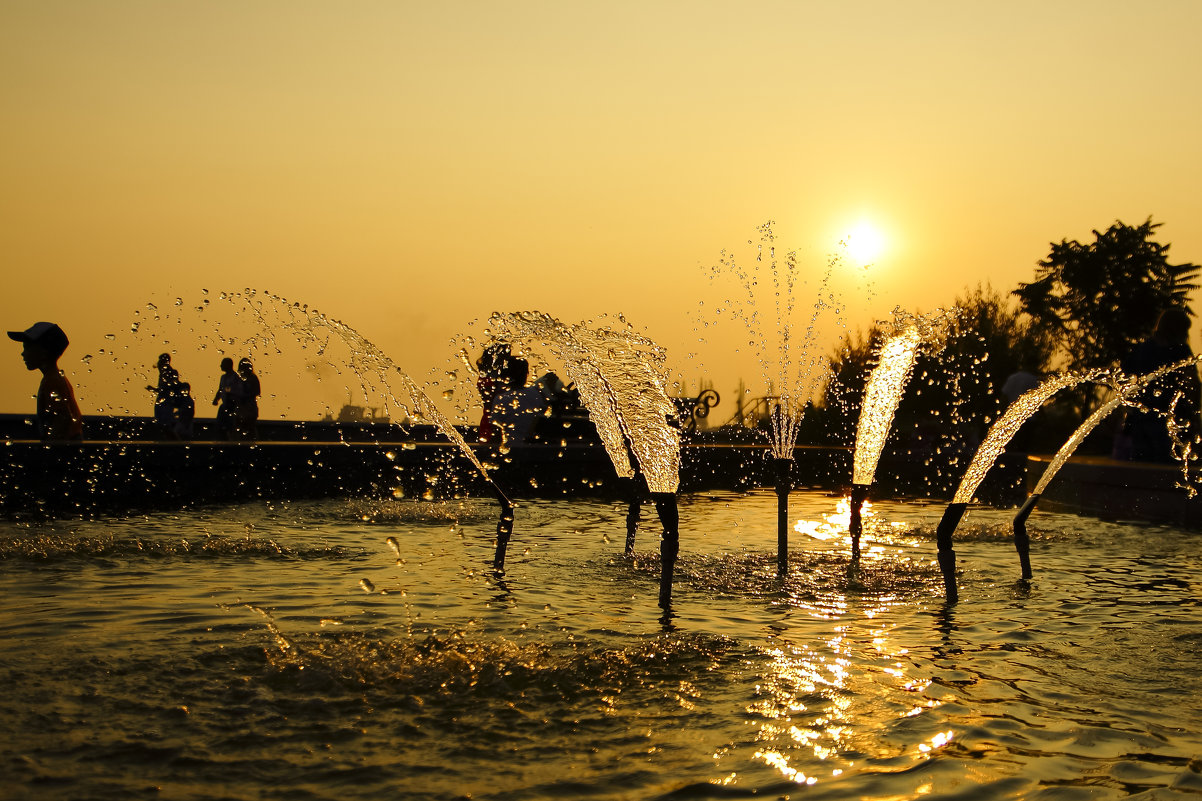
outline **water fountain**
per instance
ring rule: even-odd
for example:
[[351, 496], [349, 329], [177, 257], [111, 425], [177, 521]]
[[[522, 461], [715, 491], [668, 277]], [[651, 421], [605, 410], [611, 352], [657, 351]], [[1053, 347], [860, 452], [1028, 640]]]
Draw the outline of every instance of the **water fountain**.
[[[1073, 433], [1058, 450], [1044, 471], [1012, 522], [1015, 546], [1019, 555], [1022, 580], [1029, 580], [1033, 577], [1029, 554], [1029, 538], [1025, 523], [1052, 480], [1089, 434], [1106, 418], [1122, 405], [1134, 405], [1133, 398], [1150, 383], [1163, 376], [1175, 371], [1197, 366], [1202, 357], [1192, 357], [1174, 363], [1140, 376], [1124, 377], [1114, 383], [1114, 396], [1099, 406]], [[1182, 460], [1184, 469], [1188, 470], [1188, 451]], [[1190, 443], [1183, 443], [1187, 449]], [[1171, 426], [1170, 433], [1175, 433]]]
[[[663, 350], [648, 338], [635, 335], [628, 327], [568, 326], [543, 313], [496, 314], [489, 323], [497, 337], [544, 348], [561, 364], [565, 375], [580, 391], [616, 472], [630, 483], [626, 552], [633, 553], [641, 506], [648, 495], [655, 504], [665, 532], [661, 545], [661, 599], [670, 600], [673, 567], [679, 550], [679, 523], [675, 494], [679, 486], [680, 431], [670, 423], [676, 411], [665, 390]], [[344, 323], [270, 293], [247, 290], [241, 293], [221, 293], [195, 307], [207, 327], [214, 306], [224, 306], [253, 325], [251, 333], [237, 338], [220, 333], [201, 347], [264, 354], [286, 350], [285, 333], [301, 346], [325, 355], [332, 343], [342, 343], [351, 354], [347, 361], [364, 393], [382, 393], [386, 404], [433, 423], [491, 484], [501, 506], [494, 566], [502, 570], [514, 520], [514, 505], [469, 444], [420, 387], [359, 332]], [[777, 359], [783, 392], [772, 414], [772, 452], [777, 506], [777, 569], [783, 575], [788, 563], [788, 504], [793, 450], [804, 396], [815, 379], [819, 359], [811, 353], [817, 317], [836, 303], [826, 288], [836, 259], [828, 263], [818, 303], [812, 309], [800, 356], [789, 347], [797, 338], [792, 324], [797, 267], [794, 253], [777, 263], [770, 226], [762, 229], [756, 268], [771, 271], [781, 338], [775, 350], [765, 352]], [[853, 564], [860, 558], [861, 512], [898, 403], [920, 347], [935, 340], [947, 317], [939, 311], [922, 318], [895, 312], [893, 328], [880, 347], [878, 363], [868, 381], [856, 439], [849, 526]], [[953, 533], [980, 482], [1020, 426], [1056, 392], [1082, 382], [1101, 380], [1102, 372], [1058, 375], [1016, 401], [989, 431], [962, 480], [937, 530], [939, 561], [949, 601], [957, 598]], [[1138, 389], [1167, 372], [1196, 362], [1189, 359], [1121, 385], [1117, 396], [1094, 413], [1063, 446], [1013, 523], [1024, 578], [1031, 577], [1026, 521], [1047, 484], [1094, 427]], [[176, 299], [174, 312], [150, 302], [130, 331], [178, 347], [180, 334], [169, 342], [162, 324], [182, 328], [183, 299]], [[763, 280], [724, 254], [723, 264], [740, 277], [747, 289]], [[116, 350], [99, 351], [122, 370], [131, 367]], [[761, 324], [754, 308], [742, 315], [752, 331]], [[91, 354], [83, 357], [90, 370], [99, 368], [104, 360]], [[145, 379], [134, 369], [134, 382]]]
[[[824, 313], [831, 312], [838, 322], [840, 303], [831, 288], [831, 278], [835, 268], [843, 262], [839, 253], [829, 257], [817, 283], [805, 327], [799, 331], [797, 317], [802, 309], [798, 292], [808, 282], [801, 274], [797, 253], [790, 250], [778, 261], [773, 224], [770, 220], [758, 228], [759, 242], [748, 241], [755, 249], [754, 260], [749, 264], [739, 261], [734, 254], [724, 250], [712, 272], [712, 278], [728, 275], [737, 279], [742, 296], [718, 307], [719, 316], [727, 308], [729, 315], [742, 322], [749, 336], [749, 344], [764, 373], [765, 385], [778, 388], [779, 394], [770, 410], [772, 471], [777, 499], [777, 573], [784, 577], [788, 568], [788, 499], [792, 484], [792, 468], [799, 427], [807, 404], [827, 377], [829, 364], [819, 342], [818, 329]], [[761, 309], [772, 308], [771, 320], [762, 318]]]
[[[664, 531], [661, 541], [661, 605], [670, 604], [673, 568], [679, 551], [679, 520], [675, 495], [679, 487], [680, 433], [675, 407], [667, 393], [663, 367], [665, 352], [650, 339], [636, 334], [629, 328], [596, 327], [583, 323], [569, 326], [547, 314], [532, 311], [493, 315], [488, 323], [491, 335], [518, 348], [544, 349], [562, 371], [564, 379], [578, 391], [617, 474], [630, 484], [626, 552], [632, 554], [640, 507], [646, 493], [654, 503]], [[499, 569], [504, 566], [505, 551], [513, 525], [513, 505], [505, 503], [498, 529], [497, 551], [494, 565]]]
[[[59, 494], [86, 513], [89, 505], [166, 501], [199, 502], [278, 493], [328, 482], [330, 492], [357, 489], [401, 477], [401, 462], [423, 462], [427, 487], [454, 472], [435, 465], [457, 457], [466, 459], [475, 475], [487, 482], [489, 474], [471, 446], [430, 397], [379, 348], [351, 326], [310, 307], [267, 292], [248, 289], [241, 292], [201, 293], [200, 299], [149, 302], [135, 312], [135, 319], [125, 332], [108, 334], [100, 347], [84, 354], [76, 383], [90, 410], [106, 414], [91, 421], [90, 441], [69, 456], [72, 475], [87, 475], [89, 489], [71, 488]], [[430, 449], [401, 460], [397, 452], [415, 447], [410, 441], [393, 450], [354, 443], [354, 455], [344, 427], [261, 419], [260, 428], [270, 432], [263, 440], [196, 441], [162, 440], [136, 414], [150, 402], [142, 387], [148, 382], [152, 356], [161, 351], [175, 353], [202, 404], [206, 397], [194, 368], [199, 361], [214, 367], [220, 355], [250, 356], [267, 380], [264, 406], [283, 418], [288, 411], [315, 418], [305, 391], [328, 387], [337, 398], [352, 394], [352, 386], [361, 397], [382, 399], [381, 419], [401, 419], [435, 428], [450, 446], [432, 458]], [[408, 428], [394, 424], [364, 427], [364, 439], [404, 437]], [[358, 455], [363, 457], [362, 481], [342, 472]], [[20, 478], [32, 488], [26, 495], [38, 495], [35, 476], [28, 471]], [[345, 454], [328, 445], [330, 431], [334, 441], [346, 446]], [[310, 451], [294, 447], [303, 440], [317, 443]], [[445, 481], [439, 491], [454, 492]]]
[[877, 352], [877, 362], [866, 384], [855, 440], [849, 526], [853, 565], [859, 561], [862, 529], [862, 508], [867, 497], [897, 409], [921, 347], [936, 341], [949, 319], [949, 313], [939, 310], [924, 316], [914, 316], [897, 309]]
[[993, 425], [975, 454], [937, 528], [938, 561], [945, 585], [945, 593], [949, 604], [958, 601], [955, 552], [952, 547], [952, 536], [975, 492], [989, 470], [1022, 425], [1059, 391], [1089, 381], [1099, 381], [1108, 373], [1099, 370], [1086, 373], [1062, 373], [1047, 379], [1040, 385], [1018, 397]]
[[[921, 552], [937, 512], [924, 505], [883, 501], [876, 512], [892, 519], [865, 558], [878, 560], [860, 583], [844, 571], [843, 522], [832, 520], [828, 493], [795, 491], [794, 515], [830, 536], [794, 558], [787, 583], [772, 578], [771, 495], [729, 493], [698, 499], [688, 515], [701, 535], [681, 560], [682, 614], [666, 627], [653, 599], [639, 596], [646, 569], [612, 557], [606, 533], [622, 514], [591, 499], [524, 503], [521, 516], [555, 544], [554, 558], [529, 558], [520, 577], [502, 584], [479, 565], [491, 554], [492, 501], [429, 503], [344, 497], [313, 502], [248, 503], [97, 519], [5, 524], [0, 531], [0, 597], [6, 598], [0, 716], [13, 723], [0, 736], [14, 767], [7, 779], [15, 794], [72, 797], [194, 794], [202, 785], [232, 797], [253, 796], [263, 786], [306, 798], [370, 799], [403, 792], [430, 797], [780, 797], [807, 792], [829, 797], [914, 797], [930, 793], [932, 778], [967, 795], [1028, 796], [1054, 789], [1081, 793], [1179, 792], [1200, 782], [1197, 660], [1202, 639], [1192, 573], [1201, 546], [1190, 531], [1159, 530], [1164, 547], [1139, 552], [1148, 530], [1065, 516], [1050, 531], [1069, 527], [1041, 569], [1051, 578], [1036, 593], [985, 592], [931, 617], [929, 601], [943, 579]], [[592, 365], [642, 348], [639, 338], [566, 326], [538, 348], [558, 342]], [[988, 575], [1004, 573], [1009, 544], [987, 536], [978, 543], [973, 562]], [[620, 455], [635, 475], [639, 450], [615, 410]], [[647, 471], [648, 489], [670, 489], [670, 471]], [[598, 401], [598, 416], [621, 407], [616, 391]], [[978, 534], [996, 528], [1004, 513], [989, 509]], [[1022, 720], [1015, 719], [1014, 694], [997, 688], [1022, 688]]]

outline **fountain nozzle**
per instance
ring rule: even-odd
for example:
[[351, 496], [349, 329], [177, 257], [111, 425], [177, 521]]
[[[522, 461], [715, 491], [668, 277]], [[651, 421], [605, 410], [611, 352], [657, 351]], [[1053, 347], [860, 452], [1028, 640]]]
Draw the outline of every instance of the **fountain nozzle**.
[[862, 532], [862, 508], [870, 489], [870, 485], [853, 484], [850, 497], [850, 509], [849, 532], [851, 537], [852, 561], [858, 562], [860, 555], [860, 540]]
[[967, 503], [950, 503], [946, 509], [937, 529], [936, 535], [938, 550], [938, 561], [945, 585], [946, 598], [949, 603], [954, 603], [958, 601], [958, 592], [955, 575], [956, 565], [955, 553], [952, 547], [952, 536], [961, 519], [967, 507]]
[[661, 608], [668, 610], [671, 604], [673, 573], [679, 550], [679, 515], [677, 497], [676, 493], [650, 493], [663, 528], [661, 543], [661, 580], [659, 600]]
[[1041, 493], [1035, 493], [1029, 497], [1013, 520], [1014, 541], [1019, 557], [1023, 580], [1030, 580], [1033, 575], [1030, 563], [1029, 552], [1029, 539], [1026, 527], [1026, 521], [1040, 498]]

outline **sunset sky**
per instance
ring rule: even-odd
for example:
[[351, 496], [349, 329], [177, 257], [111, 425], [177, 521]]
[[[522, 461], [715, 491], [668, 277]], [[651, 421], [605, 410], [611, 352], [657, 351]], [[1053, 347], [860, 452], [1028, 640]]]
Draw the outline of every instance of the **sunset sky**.
[[[747, 254], [758, 225], [773, 219], [781, 249], [795, 249], [804, 269], [817, 275], [848, 232], [879, 233], [882, 248], [867, 271], [848, 261], [836, 277], [849, 328], [863, 328], [895, 306], [926, 311], [985, 281], [1006, 292], [1030, 277], [1052, 241], [1092, 238], [1091, 229], [1155, 218], [1173, 261], [1202, 263], [1202, 3], [1191, 0], [754, 2], [220, 2], [6, 0], [0, 7], [0, 249], [5, 279], [0, 309], [7, 331], [56, 320], [73, 339], [62, 365], [79, 385], [84, 414], [120, 407], [127, 375], [86, 375], [82, 357], [105, 347], [105, 334], [129, 331], [137, 309], [181, 297], [185, 312], [203, 295], [253, 288], [309, 305], [356, 328], [421, 384], [452, 355], [451, 341], [496, 312], [538, 308], [570, 323], [617, 311], [667, 348], [673, 370], [692, 382], [705, 375], [727, 399], [739, 379], [757, 380], [743, 330], [710, 326], [701, 343], [698, 318], [727, 295], [708, 276], [723, 250]], [[32, 412], [37, 379], [24, 371], [16, 342], [0, 364], [0, 412]], [[203, 416], [218, 378], [217, 355], [175, 340], [176, 364], [196, 389]], [[264, 388], [303, 397], [305, 378], [264, 363]], [[124, 336], [122, 358], [149, 366], [160, 343]], [[131, 405], [149, 415], [148, 394]], [[317, 414], [298, 401], [293, 415]]]

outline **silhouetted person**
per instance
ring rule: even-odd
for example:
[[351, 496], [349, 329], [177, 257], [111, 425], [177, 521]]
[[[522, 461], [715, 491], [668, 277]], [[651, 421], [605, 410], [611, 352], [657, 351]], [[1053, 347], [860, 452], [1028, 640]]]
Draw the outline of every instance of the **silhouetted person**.
[[147, 390], [155, 392], [154, 417], [161, 434], [171, 437], [176, 436], [176, 423], [181, 385], [178, 373], [172, 366], [170, 354], [164, 353], [159, 356], [156, 366], [158, 370], [158, 381], [156, 386], [148, 386]]
[[505, 374], [508, 390], [495, 398], [492, 411], [493, 424], [500, 432], [499, 442], [510, 448], [520, 447], [529, 443], [538, 421], [547, 416], [550, 406], [539, 384], [525, 385], [529, 375], [529, 364], [524, 358], [511, 358]]
[[46, 440], [77, 441], [82, 440], [83, 420], [71, 384], [56, 363], [69, 345], [69, 339], [58, 325], [46, 322], [38, 322], [25, 331], [8, 333], [9, 338], [23, 343], [22, 357], [28, 370], [40, 370], [43, 374], [37, 397], [36, 417], [40, 437]]
[[218, 436], [223, 439], [234, 439], [237, 433], [239, 408], [242, 398], [243, 390], [242, 381], [234, 370], [233, 359], [226, 357], [220, 363], [222, 374], [217, 392], [213, 400], [213, 405], [219, 406], [216, 417], [216, 427]]
[[[1202, 386], [1196, 366], [1185, 366], [1153, 381], [1134, 398], [1142, 408], [1128, 407], [1115, 451], [1116, 456], [1145, 461], [1169, 461], [1173, 460], [1172, 439], [1167, 426], [1169, 416], [1184, 425], [1187, 438], [1197, 432], [1199, 410], [1202, 406]], [[1174, 307], [1161, 312], [1153, 335], [1136, 346], [1121, 362], [1121, 369], [1129, 377], [1139, 376], [1194, 356], [1187, 340], [1191, 322], [1184, 308]], [[1123, 452], [1128, 447], [1129, 454]]]
[[248, 358], [244, 358], [239, 362], [238, 374], [242, 381], [243, 392], [239, 407], [239, 419], [240, 427], [244, 436], [252, 439], [257, 436], [257, 422], [259, 415], [258, 399], [261, 394], [260, 380], [253, 370], [253, 366]]
[[509, 390], [509, 365], [512, 360], [509, 344], [503, 343], [493, 343], [486, 347], [476, 363], [478, 373], [477, 386], [482, 402], [482, 412], [477, 435], [478, 441], [484, 443], [495, 442], [497, 437], [493, 421], [493, 410], [497, 398]]

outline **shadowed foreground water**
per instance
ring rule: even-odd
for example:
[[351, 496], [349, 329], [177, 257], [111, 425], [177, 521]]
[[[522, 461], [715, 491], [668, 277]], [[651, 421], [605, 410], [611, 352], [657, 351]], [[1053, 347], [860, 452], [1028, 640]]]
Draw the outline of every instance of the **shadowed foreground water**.
[[1036, 580], [1023, 587], [1008, 525], [1013, 512], [972, 509], [957, 533], [962, 601], [946, 612], [932, 537], [943, 507], [881, 502], [866, 510], [863, 568], [849, 578], [846, 500], [800, 491], [792, 496], [793, 552], [787, 581], [776, 579], [775, 495], [707, 495], [682, 498], [681, 551], [673, 618], [660, 619], [655, 514], [648, 508], [636, 558], [623, 558], [625, 505], [580, 500], [521, 504], [503, 582], [490, 572], [496, 504], [339, 501], [237, 507], [102, 521], [0, 524], [0, 763], [3, 798], [606, 799], [1017, 797], [1035, 798], [1198, 797], [1202, 792], [1202, 590], [1202, 539], [1189, 533], [1038, 512], [1029, 523]]

